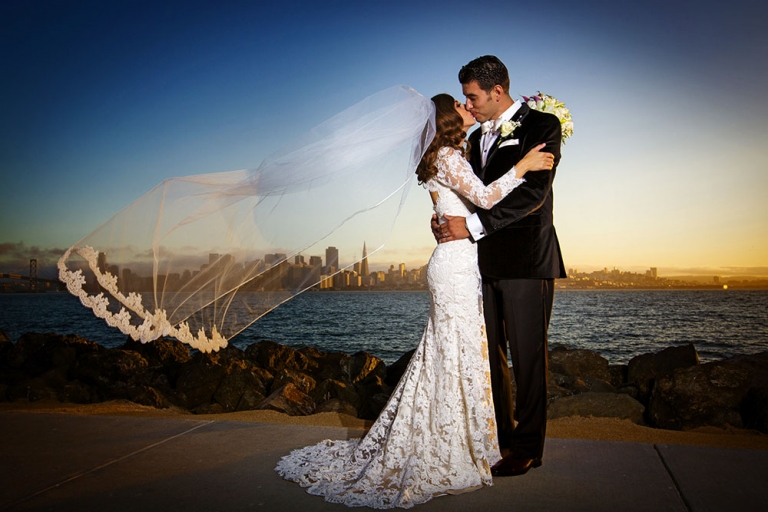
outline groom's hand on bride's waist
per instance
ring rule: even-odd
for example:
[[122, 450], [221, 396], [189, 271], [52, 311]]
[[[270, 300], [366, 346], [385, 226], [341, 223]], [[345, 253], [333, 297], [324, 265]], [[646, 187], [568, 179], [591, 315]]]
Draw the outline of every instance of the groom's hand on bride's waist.
[[[458, 240], [469, 238], [470, 234], [466, 227], [466, 221], [465, 217], [445, 215], [446, 221], [438, 226], [436, 237], [439, 243], [443, 243]], [[434, 228], [432, 233], [435, 233]]]

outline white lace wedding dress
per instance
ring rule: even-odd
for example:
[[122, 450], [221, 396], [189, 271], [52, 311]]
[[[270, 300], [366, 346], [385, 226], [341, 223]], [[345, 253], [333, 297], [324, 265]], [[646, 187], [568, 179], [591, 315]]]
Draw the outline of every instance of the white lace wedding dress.
[[[275, 469], [280, 475], [305, 487], [309, 493], [322, 496], [330, 502], [381, 509], [396, 507], [410, 508], [438, 495], [472, 490], [492, 483], [490, 467], [500, 459], [491, 389], [489, 367], [476, 248], [468, 239], [437, 245], [428, 264], [427, 275], [431, 297], [430, 315], [421, 341], [389, 401], [369, 431], [362, 439], [327, 441], [294, 451], [280, 461]], [[522, 182], [512, 171], [487, 187], [477, 178], [458, 150], [445, 147], [438, 151], [437, 175], [427, 182], [428, 191], [438, 194], [435, 209], [442, 223], [445, 215], [466, 216], [474, 210], [471, 203], [488, 209]]]

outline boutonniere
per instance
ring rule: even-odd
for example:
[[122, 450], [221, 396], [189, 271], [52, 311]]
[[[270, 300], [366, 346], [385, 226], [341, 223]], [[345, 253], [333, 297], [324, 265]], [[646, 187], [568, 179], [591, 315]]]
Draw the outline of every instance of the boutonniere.
[[561, 123], [562, 143], [573, 134], [573, 123], [569, 109], [565, 107], [564, 103], [559, 101], [554, 97], [543, 93], [539, 91], [538, 95], [530, 97], [522, 96], [523, 99], [528, 105], [532, 109], [555, 115]]
[[508, 137], [522, 124], [516, 121], [509, 120], [501, 123], [499, 127], [500, 139]]

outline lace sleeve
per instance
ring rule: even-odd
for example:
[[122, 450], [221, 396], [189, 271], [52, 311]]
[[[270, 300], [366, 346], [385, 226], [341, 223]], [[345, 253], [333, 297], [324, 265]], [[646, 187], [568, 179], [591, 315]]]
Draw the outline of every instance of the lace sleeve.
[[526, 181], [516, 178], [514, 167], [500, 178], [487, 186], [475, 175], [466, 159], [456, 150], [450, 148], [442, 148], [437, 159], [437, 179], [477, 206], [486, 210], [491, 208], [503, 199], [515, 188]]

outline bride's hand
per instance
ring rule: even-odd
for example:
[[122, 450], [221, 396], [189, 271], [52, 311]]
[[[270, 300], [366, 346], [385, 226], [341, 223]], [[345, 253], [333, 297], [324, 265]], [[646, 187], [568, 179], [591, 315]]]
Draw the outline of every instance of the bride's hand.
[[544, 142], [531, 149], [514, 167], [516, 171], [516, 178], [522, 178], [528, 171], [535, 171], [552, 170], [554, 163], [554, 155], [551, 153], [539, 151], [547, 145]]

